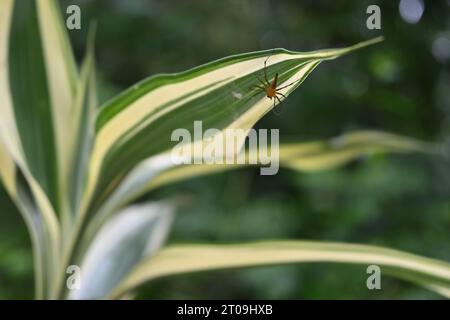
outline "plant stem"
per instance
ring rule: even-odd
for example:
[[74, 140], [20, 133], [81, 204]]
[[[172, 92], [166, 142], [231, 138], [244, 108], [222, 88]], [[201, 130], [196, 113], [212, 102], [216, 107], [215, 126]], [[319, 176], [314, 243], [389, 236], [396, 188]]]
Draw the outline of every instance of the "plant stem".
[[64, 293], [65, 289], [63, 288], [66, 271], [67, 267], [72, 259], [76, 248], [76, 244], [80, 236], [82, 227], [84, 222], [83, 215], [81, 215], [80, 218], [75, 220], [75, 225], [73, 230], [71, 234], [68, 238], [68, 242], [64, 245], [62, 254], [61, 259], [60, 269], [56, 275], [56, 279], [51, 290], [50, 300], [51, 299], [55, 300], [64, 298]]

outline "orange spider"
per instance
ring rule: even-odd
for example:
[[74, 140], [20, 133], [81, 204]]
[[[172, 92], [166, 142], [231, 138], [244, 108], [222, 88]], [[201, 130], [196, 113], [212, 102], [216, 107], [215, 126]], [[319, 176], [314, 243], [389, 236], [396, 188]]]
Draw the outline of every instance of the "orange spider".
[[286, 96], [285, 95], [278, 91], [293, 85], [298, 81], [295, 81], [289, 84], [282, 87], [277, 88], [278, 74], [279, 73], [276, 73], [274, 78], [271, 83], [268, 81], [267, 72], [267, 65], [266, 67], [267, 60], [271, 57], [269, 56], [264, 62], [264, 76], [265, 82], [258, 77], [258, 81], [262, 84], [258, 85], [254, 85], [253, 87], [261, 90], [266, 93], [267, 98], [272, 99], [274, 99], [274, 106], [272, 107], [275, 107], [275, 103], [277, 100], [280, 104], [281, 102], [279, 96], [282, 96], [285, 100]]

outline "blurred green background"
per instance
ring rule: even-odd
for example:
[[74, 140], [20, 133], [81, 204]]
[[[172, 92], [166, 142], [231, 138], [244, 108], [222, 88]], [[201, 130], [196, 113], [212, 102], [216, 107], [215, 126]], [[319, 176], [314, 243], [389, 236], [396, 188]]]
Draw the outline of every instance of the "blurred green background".
[[[279, 106], [278, 114], [270, 113], [258, 124], [258, 128], [279, 128], [281, 139], [303, 141], [327, 138], [357, 129], [379, 129], [431, 141], [449, 141], [450, 130], [450, 2], [409, 0], [391, 1], [269, 1], [265, 0], [183, 1], [110, 0], [98, 1], [64, 0], [61, 4], [62, 14], [68, 4], [78, 4], [82, 12], [82, 30], [70, 32], [77, 60], [82, 58], [90, 22], [97, 21], [96, 53], [100, 99], [104, 101], [144, 77], [163, 72], [177, 72], [232, 54], [278, 47], [302, 51], [349, 45], [382, 34], [387, 38], [385, 42], [319, 66], [298, 90]], [[196, 179], [166, 187], [145, 197], [153, 199], [180, 196], [188, 200], [179, 210], [169, 238], [170, 243], [190, 242], [231, 243], [270, 239], [304, 239], [355, 242], [386, 246], [450, 261], [450, 157], [431, 157], [416, 155], [378, 155], [361, 159], [342, 168], [314, 174], [303, 174], [282, 170], [275, 176], [260, 176], [257, 168], [250, 168]], [[387, 276], [382, 278], [382, 290], [366, 289], [366, 267], [332, 264], [297, 265], [218, 271], [169, 277], [148, 284], [137, 292], [139, 298], [190, 298], [194, 299], [261, 298], [287, 299], [344, 298], [439, 298], [434, 293]], [[33, 297], [33, 276], [31, 250], [24, 223], [3, 189], [0, 189], [0, 299]], [[381, 7], [382, 30], [368, 30], [366, 9], [372, 3]]]

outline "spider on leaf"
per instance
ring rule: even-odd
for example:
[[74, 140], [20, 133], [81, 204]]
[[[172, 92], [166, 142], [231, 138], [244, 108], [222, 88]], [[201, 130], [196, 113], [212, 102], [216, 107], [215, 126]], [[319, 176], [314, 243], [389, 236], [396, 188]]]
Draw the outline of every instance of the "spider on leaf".
[[[257, 78], [260, 83], [259, 85], [253, 85], [252, 87], [260, 90], [265, 93], [267, 98], [274, 100], [273, 109], [277, 100], [281, 104], [280, 96], [286, 99], [285, 95], [279, 91], [288, 87], [298, 82], [298, 80], [294, 81], [293, 82], [281, 87], [277, 87], [278, 77], [278, 73], [276, 73], [274, 78], [270, 83], [267, 75], [267, 61], [270, 57], [269, 55], [264, 62], [264, 81], [257, 77]], [[259, 93], [258, 91], [255, 95]]]

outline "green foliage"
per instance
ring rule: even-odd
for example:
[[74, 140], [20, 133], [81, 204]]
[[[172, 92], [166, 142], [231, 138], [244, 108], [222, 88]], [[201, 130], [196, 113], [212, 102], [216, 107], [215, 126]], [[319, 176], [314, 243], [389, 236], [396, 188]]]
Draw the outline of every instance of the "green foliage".
[[[156, 76], [143, 81], [107, 102], [97, 116], [92, 37], [80, 73], [76, 72], [65, 32], [48, 32], [63, 29], [54, 1], [42, 1], [37, 4], [6, 0], [0, 6], [1, 21], [0, 44], [4, 43], [0, 58], [9, 57], [1, 70], [2, 114], [0, 149], [1, 176], [8, 192], [25, 219], [33, 245], [37, 298], [67, 298], [64, 286], [66, 264], [80, 264], [87, 275], [86, 288], [71, 298], [107, 296], [117, 285], [127, 288], [128, 279], [146, 280], [170, 248], [162, 250], [159, 256], [146, 258], [162, 245], [171, 220], [172, 207], [157, 200], [180, 192], [196, 199], [197, 205], [180, 209], [171, 242], [241, 242], [271, 238], [331, 240], [370, 243], [411, 251], [448, 260], [448, 238], [445, 228], [449, 206], [445, 196], [450, 188], [435, 188], [435, 182], [427, 172], [432, 168], [445, 168], [440, 178], [449, 177], [444, 165], [433, 157], [436, 167], [426, 159], [407, 156], [391, 159], [384, 152], [430, 152], [430, 146], [414, 139], [372, 131], [342, 135], [340, 144], [314, 141], [319, 149], [312, 153], [286, 152], [281, 164], [298, 171], [322, 170], [339, 166], [367, 154], [367, 159], [355, 165], [316, 174], [296, 174], [283, 170], [278, 177], [263, 179], [248, 169], [154, 189], [186, 178], [232, 168], [174, 167], [169, 163], [155, 166], [151, 158], [170, 149], [169, 141], [158, 139], [179, 127], [188, 127], [197, 119], [209, 120], [208, 127], [227, 128], [251, 110], [251, 116], [236, 127], [251, 128], [273, 105], [263, 96], [251, 99], [243, 89], [244, 100], [230, 101], [230, 90], [246, 88], [262, 69], [262, 61], [272, 54], [271, 76], [277, 70], [283, 83], [294, 76], [301, 81], [324, 59], [335, 58], [346, 51], [315, 52], [307, 55], [279, 50], [259, 51], [227, 58], [175, 75]], [[315, 16], [321, 6], [292, 4], [286, 12], [275, 11], [288, 8], [286, 3], [277, 4], [276, 10], [269, 10], [270, 2], [257, 5], [247, 2], [239, 4], [196, 4], [191, 9], [193, 14], [227, 27], [201, 32], [193, 21], [184, 18], [184, 12], [170, 4], [174, 14], [132, 18], [139, 10], [100, 21], [98, 51], [100, 66], [100, 100], [113, 96], [103, 73], [118, 86], [128, 86], [150, 73], [181, 70], [228, 53], [260, 50], [251, 31], [236, 38], [224, 35], [264, 24], [268, 30], [281, 29], [276, 20], [266, 19], [267, 11], [284, 18], [283, 27], [287, 30], [298, 30], [297, 22], [306, 26], [301, 47], [322, 47], [332, 35], [349, 39], [348, 44], [361, 37], [360, 33], [342, 35], [342, 30], [350, 30], [351, 19], [334, 20], [330, 15], [325, 28], [317, 23], [325, 18]], [[417, 84], [423, 77], [408, 77], [410, 65], [389, 41], [383, 47], [337, 63], [323, 65], [326, 72], [316, 73], [302, 95], [292, 95], [280, 107], [281, 117], [267, 116], [257, 126], [281, 127], [283, 132], [314, 139], [338, 135], [343, 128], [374, 127], [436, 141], [439, 126], [430, 125], [430, 119], [436, 120], [432, 111], [424, 112], [421, 105], [432, 105], [430, 83]], [[312, 269], [304, 268], [266, 274], [283, 284], [298, 279], [301, 287], [280, 285], [279, 294], [288, 297], [300, 295], [323, 297], [321, 286], [306, 276]], [[13, 251], [10, 247], [21, 246], [5, 235], [6, 244], [0, 248], [0, 265], [13, 265], [4, 269], [8, 280], [30, 271], [14, 265], [28, 265], [27, 249]], [[448, 263], [435, 263], [418, 282], [448, 296]], [[281, 297], [262, 284], [267, 276], [255, 272], [243, 277], [249, 287], [263, 287], [262, 295], [227, 286], [225, 296]], [[282, 33], [269, 31], [260, 40], [264, 47], [298, 47], [298, 31]], [[110, 47], [112, 29], [103, 25], [122, 20], [123, 42], [131, 41], [131, 46]], [[204, 265], [204, 260], [180, 252], [181, 269], [197, 262], [203, 270], [216, 267]], [[164, 46], [183, 43], [196, 53], [185, 50], [172, 57]], [[162, 9], [155, 3], [138, 1], [123, 8], [151, 7], [151, 16]], [[128, 202], [153, 189], [147, 203], [125, 208]], [[364, 6], [332, 5], [353, 17]], [[141, 99], [142, 110], [134, 114], [133, 121], [121, 116]], [[151, 291], [154, 296], [176, 297], [178, 287], [166, 281], [173, 291]], [[346, 281], [355, 280], [353, 269], [333, 267]], [[111, 4], [95, 2], [82, 9], [87, 15]], [[205, 84], [198, 80], [202, 75], [217, 70], [223, 72]], [[402, 30], [387, 13], [386, 32]], [[12, 11], [11, 37], [8, 41], [8, 6], [16, 4]], [[414, 281], [401, 266], [393, 276]], [[97, 265], [110, 260], [112, 268], [97, 272]], [[414, 297], [416, 291], [405, 289], [397, 294], [401, 297]], [[109, 54], [114, 66], [126, 66], [126, 70], [110, 68], [105, 63]], [[143, 56], [136, 58], [122, 53], [123, 48]], [[84, 42], [83, 32], [73, 35], [76, 43]], [[167, 41], [162, 34], [180, 37], [180, 41]], [[405, 92], [422, 93], [421, 99], [413, 99]], [[389, 85], [414, 84], [394, 91]], [[369, 296], [367, 290], [353, 289], [360, 296]], [[129, 234], [117, 232], [126, 225], [132, 230]], [[234, 72], [226, 71], [228, 66], [241, 64]], [[176, 90], [164, 92], [166, 85], [176, 85]], [[301, 149], [309, 143], [286, 144]], [[177, 61], [162, 69], [165, 59]], [[2, 200], [2, 212], [12, 207]], [[320, 266], [312, 278], [322, 278]], [[339, 284], [333, 277], [326, 277], [328, 283]], [[431, 76], [437, 66], [429, 62]], [[424, 230], [422, 238], [412, 228]], [[247, 247], [236, 246], [235, 255]], [[221, 13], [219, 20], [216, 6], [223, 6]], [[268, 257], [277, 257], [276, 252], [268, 251]], [[128, 26], [149, 31], [128, 30]], [[154, 144], [144, 148], [149, 138]], [[120, 136], [129, 129], [133, 134]], [[231, 47], [225, 39], [234, 39]], [[259, 63], [244, 65], [253, 59]], [[149, 115], [156, 119], [145, 123]], [[329, 294], [339, 298], [337, 290]], [[134, 23], [124, 23], [131, 16]], [[126, 64], [119, 61], [126, 56]], [[148, 39], [153, 39], [149, 50]]]

